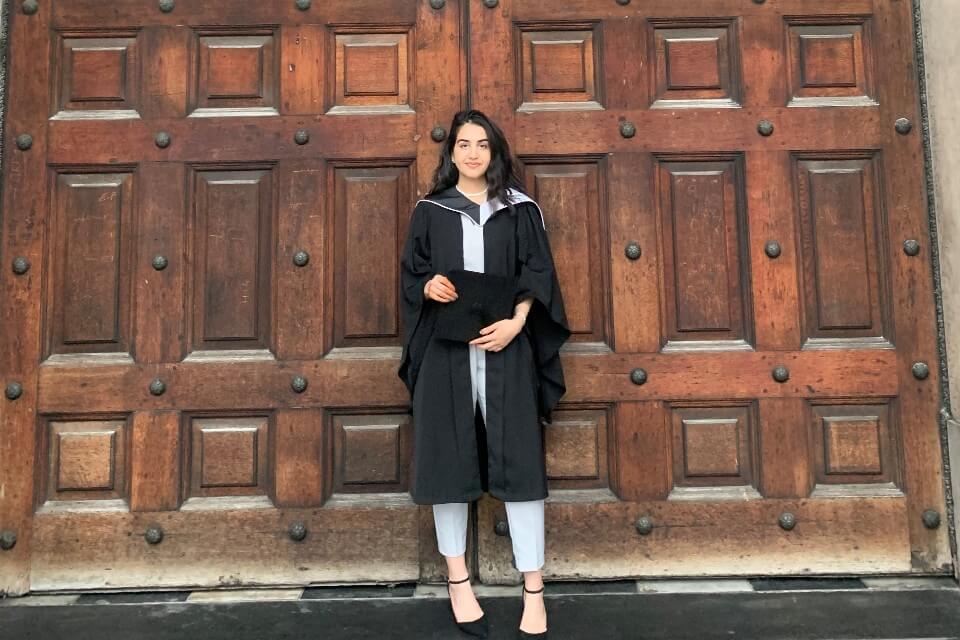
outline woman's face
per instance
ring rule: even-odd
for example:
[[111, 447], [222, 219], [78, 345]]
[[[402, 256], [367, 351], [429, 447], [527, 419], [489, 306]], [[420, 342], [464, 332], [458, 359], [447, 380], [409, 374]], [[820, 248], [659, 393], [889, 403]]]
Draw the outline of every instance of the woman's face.
[[453, 162], [461, 174], [470, 178], [483, 178], [490, 164], [491, 158], [490, 146], [485, 129], [479, 125], [471, 123], [464, 123], [456, 133], [456, 139], [454, 144], [452, 158]]

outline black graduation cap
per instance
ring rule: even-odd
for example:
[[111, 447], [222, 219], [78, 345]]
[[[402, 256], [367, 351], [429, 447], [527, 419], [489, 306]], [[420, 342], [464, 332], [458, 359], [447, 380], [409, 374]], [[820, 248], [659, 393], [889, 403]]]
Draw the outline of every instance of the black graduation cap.
[[503, 276], [464, 270], [452, 270], [446, 274], [456, 289], [457, 299], [441, 306], [435, 331], [437, 337], [448, 340], [468, 342], [480, 336], [479, 330], [499, 320], [513, 317], [516, 283], [516, 277]]

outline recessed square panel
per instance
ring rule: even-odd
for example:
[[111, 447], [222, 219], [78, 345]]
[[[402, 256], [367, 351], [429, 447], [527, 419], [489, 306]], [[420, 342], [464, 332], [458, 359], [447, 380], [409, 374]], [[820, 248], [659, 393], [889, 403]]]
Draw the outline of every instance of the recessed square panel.
[[137, 93], [139, 89], [137, 34], [128, 33], [82, 34], [60, 35], [55, 110], [57, 119], [88, 117], [130, 117], [136, 114]]
[[188, 497], [235, 496], [242, 495], [253, 496], [265, 494], [268, 477], [267, 470], [270, 458], [269, 419], [265, 416], [239, 416], [235, 417], [190, 417], [190, 445], [189, 468], [184, 476], [189, 483]]
[[833, 417], [824, 420], [825, 470], [827, 474], [857, 473], [866, 474], [876, 474], [882, 472], [882, 464], [880, 454], [880, 424], [875, 416], [866, 416], [859, 418], [841, 418]]
[[213, 427], [208, 425], [200, 428], [198, 434], [199, 443], [202, 451], [200, 483], [202, 487], [255, 486], [258, 472], [257, 466], [258, 430], [256, 426], [243, 427], [234, 425], [223, 427]]
[[343, 49], [344, 61], [344, 96], [367, 96], [396, 97], [399, 93], [399, 42], [393, 41], [384, 43], [369, 43], [345, 45]]
[[276, 98], [278, 91], [277, 59], [275, 35], [271, 29], [231, 33], [217, 32], [197, 32], [197, 55], [196, 76], [192, 85], [193, 96], [191, 102], [194, 115], [240, 115], [254, 113], [276, 113]]
[[600, 53], [595, 46], [596, 36], [599, 25], [588, 24], [578, 25], [566, 25], [541, 24], [520, 26], [519, 58], [520, 88], [520, 110], [565, 109], [592, 109], [601, 108], [599, 90], [601, 84], [598, 77], [599, 69], [603, 67], [597, 57]]
[[608, 417], [604, 410], [564, 410], [555, 411], [549, 425], [545, 428], [546, 468], [551, 488], [600, 488], [608, 486], [607, 439]]
[[558, 41], [532, 42], [532, 62], [533, 72], [532, 76], [533, 92], [584, 92], [586, 88], [585, 55], [587, 53], [586, 40], [572, 42], [568, 41]]
[[392, 415], [333, 415], [334, 461], [334, 491], [352, 493], [405, 492], [408, 488], [409, 452], [411, 423], [407, 414]]
[[126, 421], [121, 419], [91, 420], [56, 420], [48, 423], [44, 443], [47, 465], [45, 500], [56, 501], [126, 499], [127, 480], [126, 475]]
[[673, 91], [692, 90], [715, 90], [723, 88], [720, 83], [721, 37], [684, 38], [664, 38], [666, 73], [668, 89]]
[[899, 453], [896, 446], [895, 429], [891, 424], [891, 419], [895, 414], [888, 403], [865, 403], [829, 404], [818, 400], [811, 407], [813, 449], [815, 453], [816, 479], [818, 484], [841, 484], [890, 483], [899, 484]]
[[256, 38], [244, 47], [232, 39], [203, 38], [201, 43], [206, 55], [206, 81], [205, 86], [208, 99], [251, 98], [261, 98], [263, 86], [264, 38]]
[[668, 108], [706, 106], [738, 106], [740, 101], [741, 83], [739, 41], [734, 21], [727, 19], [706, 19], [702, 21], [662, 19], [651, 19], [651, 47], [649, 68], [652, 78], [654, 108]]
[[685, 453], [684, 464], [684, 472], [687, 477], [706, 476], [739, 476], [741, 472], [741, 462], [739, 456], [739, 426], [736, 419], [709, 418], [705, 419], [689, 418], [682, 421], [683, 444]]
[[113, 459], [115, 448], [115, 430], [68, 433], [61, 432], [57, 434], [60, 457], [56, 490], [111, 490], [113, 486]]
[[755, 422], [752, 409], [750, 405], [728, 406], [679, 406], [672, 406], [674, 483], [678, 487], [753, 486], [755, 481], [753, 470], [756, 457]]
[[412, 98], [411, 92], [413, 67], [412, 60], [411, 40], [407, 31], [391, 32], [385, 27], [383, 31], [361, 32], [345, 28], [337, 28], [332, 41], [331, 67], [329, 71], [332, 82], [328, 83], [330, 94], [331, 112], [411, 112]]
[[870, 19], [862, 17], [850, 17], [817, 16], [809, 18], [788, 18], [788, 59], [787, 70], [790, 80], [793, 105], [809, 104], [813, 106], [835, 104], [874, 105], [875, 101], [872, 30]]
[[802, 75], [801, 82], [803, 87], [856, 87], [857, 79], [855, 60], [856, 40], [852, 33], [845, 34], [799, 35], [801, 68]]
[[107, 101], [123, 101], [126, 96], [125, 80], [127, 47], [115, 47], [91, 49], [78, 47], [71, 51], [71, 66], [70, 70], [72, 82], [70, 88], [71, 92], [69, 97], [71, 102], [78, 102], [102, 100]]

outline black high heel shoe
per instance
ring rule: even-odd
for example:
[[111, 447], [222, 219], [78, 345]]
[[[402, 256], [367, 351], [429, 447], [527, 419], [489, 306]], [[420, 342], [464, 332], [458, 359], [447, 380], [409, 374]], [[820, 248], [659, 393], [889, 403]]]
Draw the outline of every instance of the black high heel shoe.
[[[547, 631], [540, 633], [532, 634], [519, 629], [518, 630], [518, 639], [528, 639], [533, 638], [542, 640], [546, 640], [547, 636]], [[522, 601], [525, 608], [525, 594], [528, 593], [534, 594], [544, 592], [544, 587], [542, 587], [538, 590], [531, 591], [526, 589], [525, 585], [523, 585], [522, 594]], [[522, 612], [521, 614], [521, 620], [522, 618]]]
[[[461, 631], [470, 635], [481, 638], [487, 638], [489, 631], [489, 624], [487, 619], [484, 614], [479, 618], [473, 621], [463, 622], [458, 622], [454, 613], [451, 600], [451, 612], [455, 623]], [[447, 580], [448, 596], [450, 595], [450, 584], [460, 584], [469, 580], [469, 575], [462, 580], [454, 581]]]

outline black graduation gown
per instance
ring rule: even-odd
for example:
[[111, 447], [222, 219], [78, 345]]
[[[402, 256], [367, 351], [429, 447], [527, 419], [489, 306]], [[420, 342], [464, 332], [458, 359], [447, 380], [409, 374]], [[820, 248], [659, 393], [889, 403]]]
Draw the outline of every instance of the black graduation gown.
[[519, 191], [511, 191], [515, 214], [497, 200], [494, 212], [483, 226], [485, 272], [518, 277], [515, 303], [530, 296], [534, 298], [524, 329], [501, 352], [486, 352], [486, 487], [481, 478], [474, 405], [472, 399], [468, 344], [434, 338], [438, 308], [444, 304], [423, 298], [424, 283], [436, 274], [463, 268], [462, 213], [442, 205], [440, 196], [421, 200], [415, 207], [401, 258], [401, 299], [404, 340], [399, 375], [412, 395], [414, 443], [412, 498], [419, 505], [477, 500], [485, 490], [502, 501], [528, 501], [546, 498], [547, 490], [542, 419], [547, 421], [566, 389], [558, 350], [570, 335], [555, 269], [539, 206]]

